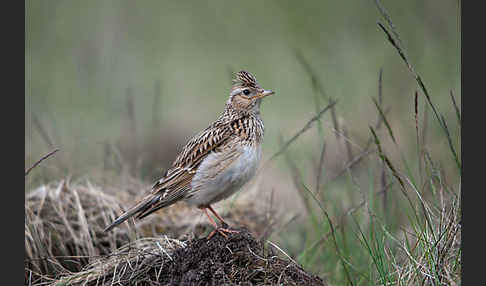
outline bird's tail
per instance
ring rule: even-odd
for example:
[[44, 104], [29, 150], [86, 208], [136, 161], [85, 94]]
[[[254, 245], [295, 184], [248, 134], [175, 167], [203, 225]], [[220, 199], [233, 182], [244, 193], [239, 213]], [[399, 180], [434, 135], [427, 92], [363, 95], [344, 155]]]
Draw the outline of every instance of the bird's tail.
[[139, 203], [124, 213], [119, 217], [111, 224], [104, 229], [104, 232], [107, 232], [125, 221], [134, 215], [139, 213], [143, 213], [150, 208], [159, 202], [161, 197], [159, 194], [155, 195], [151, 194], [145, 198]]

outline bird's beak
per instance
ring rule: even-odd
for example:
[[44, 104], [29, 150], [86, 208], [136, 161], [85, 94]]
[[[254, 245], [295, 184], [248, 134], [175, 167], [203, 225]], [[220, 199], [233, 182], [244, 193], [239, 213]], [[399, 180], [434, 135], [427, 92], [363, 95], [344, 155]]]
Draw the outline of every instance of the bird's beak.
[[275, 92], [271, 90], [265, 90], [261, 89], [263, 90], [258, 91], [257, 96], [256, 94], [255, 99], [257, 99], [265, 97], [271, 95], [273, 95]]

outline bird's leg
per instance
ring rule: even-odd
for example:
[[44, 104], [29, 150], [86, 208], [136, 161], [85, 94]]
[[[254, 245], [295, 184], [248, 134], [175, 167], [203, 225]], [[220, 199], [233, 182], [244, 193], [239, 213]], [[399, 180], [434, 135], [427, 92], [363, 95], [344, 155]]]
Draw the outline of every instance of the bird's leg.
[[[217, 231], [227, 239], [228, 239], [228, 236], [224, 233], [238, 233], [238, 231], [234, 230], [227, 229], [228, 225], [215, 211], [211, 206], [207, 206], [209, 207], [203, 209], [205, 213], [208, 217], [211, 223], [215, 228], [215, 230], [214, 230], [209, 234], [208, 239], [210, 239], [216, 232]], [[223, 227], [218, 227], [216, 223], [206, 210], [209, 209], [221, 222]]]
[[232, 230], [228, 229], [228, 225], [218, 213], [209, 205], [208, 208], [220, 221], [222, 225], [222, 228], [219, 228], [221, 234], [221, 231], [229, 233], [237, 233], [240, 231]]
[[220, 221], [223, 227], [226, 228], [228, 227], [228, 225], [218, 213], [209, 205], [208, 208]]
[[[218, 228], [218, 227], [216, 223], [212, 217], [211, 217], [207, 211], [207, 208], [203, 208], [203, 210], [209, 219], [211, 223], [215, 228], [215, 230], [214, 230], [209, 234], [208, 239], [210, 239], [215, 233], [215, 232]], [[222, 233], [222, 235], [226, 237], [227, 239], [227, 236], [226, 235]]]

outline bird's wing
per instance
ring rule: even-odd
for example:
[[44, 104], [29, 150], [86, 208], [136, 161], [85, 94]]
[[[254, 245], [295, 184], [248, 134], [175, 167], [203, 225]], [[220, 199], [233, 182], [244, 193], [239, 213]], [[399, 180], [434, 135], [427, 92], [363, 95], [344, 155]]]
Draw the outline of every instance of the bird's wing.
[[173, 163], [173, 167], [180, 167], [194, 169], [198, 167], [202, 160], [204, 158], [212, 151], [228, 142], [228, 141], [235, 132], [230, 123], [226, 123], [217, 121], [187, 142], [182, 151]]
[[107, 231], [120, 224], [137, 213], [137, 218], [142, 218], [162, 208], [172, 204], [181, 199], [187, 194], [191, 187], [192, 178], [195, 174], [198, 167], [205, 157], [212, 151], [217, 151], [234, 138], [234, 131], [230, 124], [225, 124], [219, 121], [217, 121], [210, 126], [188, 141], [174, 162], [172, 168], [167, 171], [164, 177], [155, 183], [150, 193], [145, 197], [136, 205], [124, 213], [109, 226], [104, 230]]

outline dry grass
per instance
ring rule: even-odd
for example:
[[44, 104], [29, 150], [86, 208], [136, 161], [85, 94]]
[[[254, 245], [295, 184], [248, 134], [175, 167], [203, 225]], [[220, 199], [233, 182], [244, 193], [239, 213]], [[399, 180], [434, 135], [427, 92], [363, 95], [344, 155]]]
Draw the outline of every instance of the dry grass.
[[127, 225], [122, 226], [123, 231], [108, 233], [103, 232], [104, 227], [122, 211], [119, 201], [114, 197], [104, 193], [99, 189], [89, 184], [71, 184], [66, 179], [62, 181], [42, 186], [26, 195], [25, 208], [25, 260], [26, 278], [33, 282], [45, 277], [53, 277], [67, 271], [71, 272], [79, 271], [95, 257], [108, 254], [129, 241], [129, 233], [133, 232]]
[[436, 207], [427, 207], [426, 211], [430, 219], [431, 224], [422, 229], [417, 226], [412, 226], [403, 233], [407, 238], [396, 244], [400, 245], [397, 251], [395, 264], [393, 263], [394, 271], [402, 285], [460, 285], [461, 277], [461, 233], [460, 204], [459, 197], [454, 194], [445, 194], [440, 189], [440, 205]]
[[148, 279], [151, 274], [160, 275], [157, 270], [155, 273], [148, 273], [159, 268], [166, 262], [164, 256], [170, 259], [170, 254], [179, 247], [184, 247], [185, 245], [182, 241], [171, 239], [166, 236], [157, 238], [142, 238], [121, 247], [109, 255], [96, 259], [83, 270], [76, 272], [66, 272], [58, 279], [53, 280], [46, 284], [51, 285], [126, 285], [133, 281], [140, 279], [144, 280], [146, 275]]
[[[25, 206], [25, 283], [40, 285], [53, 281], [61, 276], [85, 271], [86, 266], [95, 263], [102, 257], [123, 251], [128, 245], [140, 247], [152, 240], [147, 237], [169, 237], [173, 239], [186, 240], [208, 233], [212, 228], [200, 211], [183, 203], [178, 203], [140, 221], [135, 226], [132, 220], [107, 233], [102, 231], [105, 227], [144, 194], [145, 184], [132, 178], [123, 179], [125, 188], [117, 187], [101, 187], [88, 181], [73, 183], [67, 179], [41, 186], [26, 195]], [[216, 206], [224, 218], [232, 225], [245, 225], [260, 239], [268, 237], [275, 222], [275, 212], [267, 207], [263, 207], [267, 202], [251, 200], [252, 190], [248, 190], [230, 205], [230, 210]]]

